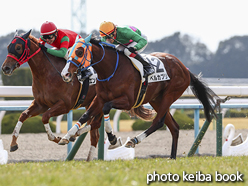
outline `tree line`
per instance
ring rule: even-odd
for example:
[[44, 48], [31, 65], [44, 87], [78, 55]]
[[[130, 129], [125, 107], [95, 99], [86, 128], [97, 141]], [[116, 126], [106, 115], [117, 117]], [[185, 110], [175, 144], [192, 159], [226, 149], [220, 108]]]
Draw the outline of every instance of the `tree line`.
[[[184, 65], [190, 69], [190, 71], [196, 74], [203, 73], [203, 77], [230, 78], [248, 78], [247, 68], [248, 66], [248, 36], [235, 36], [228, 39], [220, 42], [217, 51], [211, 52], [205, 44], [200, 42], [195, 42], [195, 40], [192, 36], [185, 34], [184, 35], [179, 32], [177, 32], [169, 36], [163, 38], [157, 41], [149, 42], [148, 46], [144, 51], [144, 53], [159, 52], [165, 52], [174, 55], [181, 60]], [[4, 36], [0, 37], [0, 63], [1, 67], [7, 55], [7, 47], [13, 38], [15, 33], [14, 32]], [[40, 36], [38, 31], [33, 30], [31, 34], [38, 38]], [[80, 33], [82, 37], [86, 37], [88, 35], [84, 33]], [[95, 35], [99, 35], [95, 29], [93, 32]], [[23, 67], [28, 67], [26, 63]], [[21, 30], [19, 33], [26, 32]]]

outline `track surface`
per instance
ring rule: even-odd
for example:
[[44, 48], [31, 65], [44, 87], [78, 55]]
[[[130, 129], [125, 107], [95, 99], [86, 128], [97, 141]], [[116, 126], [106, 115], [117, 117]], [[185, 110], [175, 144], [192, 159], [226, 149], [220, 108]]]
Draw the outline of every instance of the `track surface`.
[[[67, 146], [61, 146], [54, 143], [48, 140], [46, 133], [42, 133], [38, 134], [20, 134], [18, 140], [19, 149], [13, 153], [8, 150], [10, 149], [11, 135], [0, 135], [0, 137], [3, 141], [4, 149], [8, 151], [8, 163], [24, 161], [56, 161], [60, 160], [63, 161], [67, 156]], [[151, 135], [142, 142], [135, 147], [135, 157], [139, 158], [169, 157], [171, 148], [171, 135], [169, 131], [157, 131]], [[188, 156], [187, 155], [194, 141], [194, 130], [180, 130], [179, 138], [178, 153], [177, 151], [178, 157]], [[216, 156], [216, 131], [207, 131], [200, 145], [199, 150], [199, 155], [209, 155]], [[90, 146], [89, 133], [86, 137], [74, 159], [77, 160], [86, 160]], [[123, 143], [125, 142], [127, 137], [133, 137], [139, 134], [142, 131], [134, 131], [132, 132], [120, 132], [116, 133], [117, 137], [121, 136]], [[242, 133], [245, 140], [248, 133], [248, 129], [243, 130], [235, 130], [235, 136], [240, 133]], [[65, 134], [59, 134], [61, 137]], [[97, 152], [94, 157], [97, 158]]]

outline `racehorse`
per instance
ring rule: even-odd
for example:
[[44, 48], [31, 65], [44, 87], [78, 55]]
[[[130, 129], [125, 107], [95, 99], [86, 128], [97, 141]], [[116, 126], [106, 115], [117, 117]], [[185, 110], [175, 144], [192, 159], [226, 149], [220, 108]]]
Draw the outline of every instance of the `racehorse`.
[[[61, 73], [64, 81], [69, 82], [73, 80], [73, 74], [79, 68], [88, 68], [88, 66], [92, 66], [98, 75], [98, 80], [96, 84], [96, 92], [97, 94], [92, 103], [85, 113], [80, 117], [79, 122], [83, 123], [87, 122], [90, 118], [94, 117], [94, 118], [90, 125], [82, 128], [78, 130], [74, 127], [62, 138], [58, 144], [63, 145], [69, 143], [69, 138], [72, 136], [78, 136], [85, 132], [96, 129], [100, 127], [97, 116], [103, 111], [104, 114], [108, 114], [111, 108], [125, 110], [129, 110], [135, 105], [141, 85], [141, 75], [132, 64], [129, 58], [128, 58], [121, 52], [95, 38], [91, 38], [91, 35], [84, 39], [81, 39], [73, 46], [69, 56], [70, 57]], [[171, 80], [149, 83], [142, 104], [149, 103], [153, 107], [157, 114], [149, 128], [137, 136], [133, 138], [127, 143], [126, 147], [133, 147], [165, 124], [167, 125], [172, 135], [172, 145], [170, 158], [176, 159], [179, 131], [179, 126], [172, 116], [169, 111], [170, 106], [181, 96], [189, 85], [196, 97], [200, 100], [204, 107], [204, 111], [207, 121], [211, 120], [211, 114], [216, 116], [213, 104], [218, 96], [186, 68], [180, 60], [174, 56], [166, 53], [152, 53], [151, 56], [157, 60], [162, 62]]]
[[[34, 36], [30, 35], [31, 30], [22, 36], [15, 36], [14, 38], [8, 47], [8, 54], [2, 66], [2, 70], [5, 75], [11, 75], [17, 67], [18, 68], [22, 63], [28, 62], [31, 70], [33, 79], [32, 88], [34, 99], [29, 107], [24, 111], [22, 113], [19, 118], [13, 133], [10, 151], [14, 151], [18, 149], [17, 138], [18, 138], [20, 129], [24, 121], [29, 118], [42, 114], [42, 123], [47, 126], [46, 130], [48, 135], [48, 139], [58, 144], [60, 137], [55, 137], [52, 132], [49, 125], [49, 119], [52, 117], [67, 113], [76, 106], [82, 84], [81, 85], [75, 76], [70, 83], [65, 83], [62, 79], [60, 73], [65, 65], [65, 59], [53, 56], [53, 55], [43, 53], [39, 47], [39, 41]], [[91, 149], [87, 159], [89, 162], [93, 157], [94, 149], [96, 148], [99, 137], [99, 133], [97, 129], [90, 132], [91, 145]], [[95, 85], [90, 86], [86, 97], [85, 98], [84, 102], [76, 107], [88, 107], [92, 101], [96, 94]]]

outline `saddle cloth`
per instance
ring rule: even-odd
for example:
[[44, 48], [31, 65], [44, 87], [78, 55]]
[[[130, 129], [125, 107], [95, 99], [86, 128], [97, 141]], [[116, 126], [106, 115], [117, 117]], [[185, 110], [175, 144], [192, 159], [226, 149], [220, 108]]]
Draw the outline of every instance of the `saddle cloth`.
[[146, 92], [148, 84], [152, 82], [156, 82], [170, 80], [170, 79], [164, 66], [160, 59], [154, 56], [143, 54], [141, 54], [144, 59], [145, 60], [151, 64], [152, 64], [155, 70], [155, 73], [151, 75], [149, 75], [146, 79], [142, 76], [144, 75], [143, 66], [139, 61], [134, 58], [130, 58], [134, 67], [140, 72], [141, 80], [141, 82], [139, 92], [135, 103], [133, 106], [133, 108], [135, 108], [139, 107], [142, 103], [145, 97]]
[[[155, 73], [149, 76], [148, 77], [148, 83], [155, 82], [170, 80], [170, 77], [169, 77], [165, 68], [164, 65], [160, 59], [154, 56], [153, 56], [146, 54], [141, 54], [142, 58], [154, 66]], [[142, 76], [144, 75], [143, 66], [139, 61], [133, 58], [130, 58], [134, 66], [140, 73], [142, 81], [143, 83], [145, 80], [146, 79]]]

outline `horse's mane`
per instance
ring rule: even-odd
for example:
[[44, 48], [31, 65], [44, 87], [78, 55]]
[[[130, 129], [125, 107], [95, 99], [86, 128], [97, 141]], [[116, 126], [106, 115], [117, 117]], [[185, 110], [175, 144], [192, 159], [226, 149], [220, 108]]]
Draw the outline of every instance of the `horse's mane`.
[[[55, 56], [51, 54], [47, 53], [47, 54], [51, 60], [51, 58], [53, 58], [57, 59], [53, 61], [56, 63], [58, 63], [56, 62], [61, 63], [61, 61], [67, 62], [66, 61], [64, 58], [59, 59], [61, 58], [58, 58]], [[30, 34], [29, 37], [30, 40], [39, 47], [39, 41], [40, 43], [39, 39]]]
[[39, 43], [39, 39], [38, 39], [32, 35], [29, 35], [29, 39], [34, 42], [34, 43], [38, 45]]
[[90, 43], [100, 46], [100, 42], [104, 47], [104, 48], [112, 50], [117, 51], [122, 54], [124, 54], [124, 52], [122, 51], [116, 50], [116, 48], [113, 48], [113, 47], [106, 44], [101, 43], [102, 41], [95, 36], [93, 35], [91, 38]]

